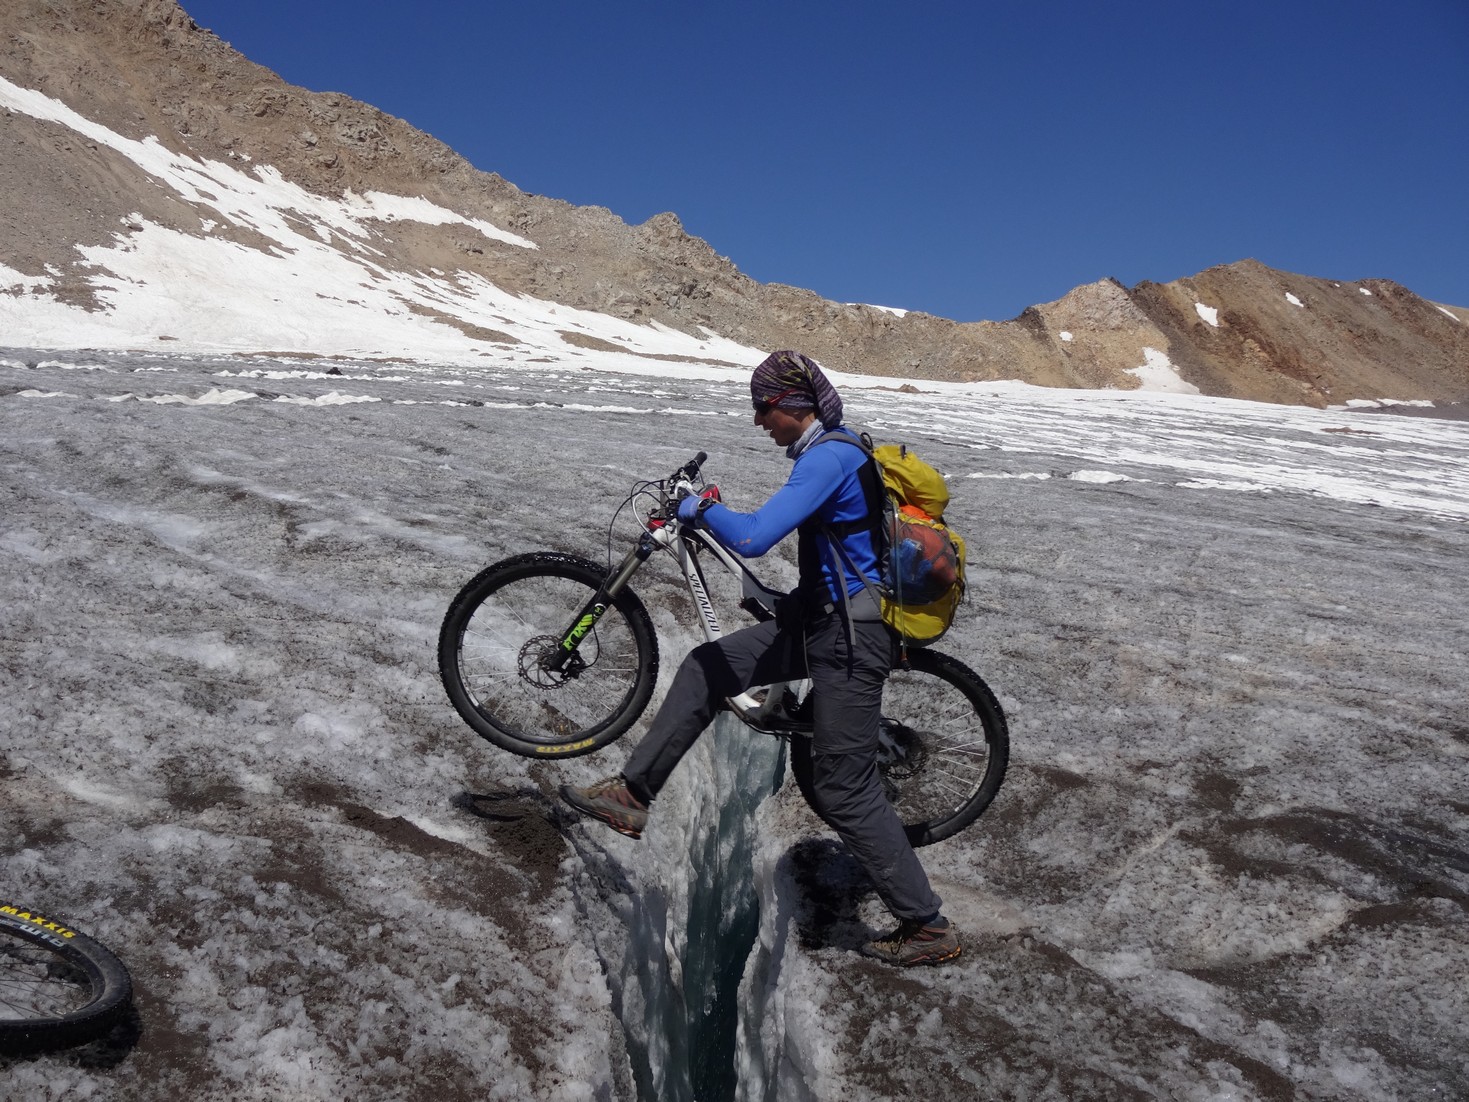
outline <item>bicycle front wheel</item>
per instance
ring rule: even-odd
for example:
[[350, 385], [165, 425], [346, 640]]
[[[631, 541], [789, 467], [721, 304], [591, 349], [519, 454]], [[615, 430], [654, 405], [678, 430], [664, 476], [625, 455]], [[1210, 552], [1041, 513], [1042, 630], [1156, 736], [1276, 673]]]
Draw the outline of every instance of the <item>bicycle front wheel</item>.
[[623, 590], [567, 657], [558, 653], [564, 633], [601, 587], [607, 573], [588, 560], [553, 551], [519, 555], [488, 567], [468, 583], [450, 605], [440, 633], [438, 657], [442, 681], [457, 712], [475, 732], [503, 749], [528, 757], [572, 757], [596, 751], [622, 735], [642, 714], [654, 689], [658, 665], [656, 638], [647, 611], [631, 590]]
[[[877, 765], [886, 795], [900, 817], [911, 845], [919, 847], [951, 837], [971, 824], [991, 804], [1003, 781], [1008, 762], [1008, 730], [1001, 706], [980, 676], [952, 657], [928, 650], [909, 651], [909, 668], [893, 670], [884, 689]], [[791, 767], [801, 793], [819, 814], [812, 783], [811, 738], [800, 735], [791, 739]]]
[[111, 952], [94, 940], [25, 908], [0, 901], [0, 1052], [25, 1052], [79, 1043], [95, 1038], [110, 1028], [125, 1008], [131, 994], [131, 981], [125, 968]]

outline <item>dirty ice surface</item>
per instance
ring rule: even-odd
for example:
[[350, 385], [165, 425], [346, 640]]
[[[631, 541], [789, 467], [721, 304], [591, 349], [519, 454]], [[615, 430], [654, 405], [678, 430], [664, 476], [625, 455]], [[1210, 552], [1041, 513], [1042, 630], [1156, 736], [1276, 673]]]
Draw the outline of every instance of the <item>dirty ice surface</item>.
[[[756, 504], [782, 480], [787, 462], [751, 425], [742, 383], [605, 373], [567, 364], [478, 370], [397, 363], [322, 363], [0, 350], [0, 659], [4, 895], [64, 916], [118, 950], [139, 989], [131, 1048], [0, 1064], [4, 1093], [31, 1099], [272, 1098], [613, 1099], [687, 1096], [689, 1052], [678, 1025], [709, 993], [690, 987], [690, 948], [719, 924], [689, 902], [711, 877], [748, 871], [758, 896], [759, 937], [742, 978], [728, 1093], [747, 1099], [1015, 1098], [1388, 1099], [1469, 1097], [1469, 722], [1462, 679], [1469, 611], [1469, 433], [1461, 422], [1216, 401], [980, 386], [914, 394], [848, 389], [850, 420], [918, 447], [951, 477], [953, 521], [971, 541], [970, 604], [943, 645], [992, 683], [1012, 720], [1013, 769], [994, 807], [974, 828], [922, 854], [967, 947], [955, 968], [898, 975], [854, 952], [886, 920], [851, 863], [787, 786], [758, 809], [749, 867], [687, 826], [740, 779], [711, 758], [715, 740], [750, 749], [756, 772], [779, 759], [740, 729], [719, 729], [681, 768], [640, 844], [568, 818], [549, 797], [557, 784], [615, 772], [626, 748], [558, 765], [513, 758], [475, 739], [444, 703], [433, 646], [449, 598], [484, 563], [541, 546], [605, 558], [608, 520], [634, 479], [666, 473], [698, 449], [733, 504]], [[686, 603], [657, 562], [635, 582], [658, 626], [666, 671], [693, 640]], [[793, 557], [783, 548], [764, 569], [789, 582]]]

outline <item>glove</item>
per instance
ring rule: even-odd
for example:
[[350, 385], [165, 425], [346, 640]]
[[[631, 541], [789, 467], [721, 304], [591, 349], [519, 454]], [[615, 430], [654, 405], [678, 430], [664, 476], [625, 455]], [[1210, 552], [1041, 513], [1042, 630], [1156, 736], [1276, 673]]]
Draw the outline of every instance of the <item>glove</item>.
[[676, 514], [679, 521], [686, 525], [697, 527], [704, 512], [709, 506], [720, 501], [720, 495], [717, 486], [708, 486], [698, 495], [689, 494], [678, 503]]

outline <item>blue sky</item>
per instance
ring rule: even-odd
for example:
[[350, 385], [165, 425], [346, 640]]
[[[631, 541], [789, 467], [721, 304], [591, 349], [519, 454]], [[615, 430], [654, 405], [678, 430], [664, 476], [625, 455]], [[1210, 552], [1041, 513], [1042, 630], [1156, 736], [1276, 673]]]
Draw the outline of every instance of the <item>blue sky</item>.
[[1101, 277], [1166, 282], [1247, 257], [1293, 272], [1336, 279], [1392, 278], [1432, 300], [1469, 307], [1469, 5], [1462, 0], [1240, 0], [1212, 5], [1171, 2], [1050, 3], [1009, 0], [909, 4], [796, 0], [702, 5], [641, 0], [417, 0], [181, 0], [190, 15], [250, 58], [305, 88], [343, 92], [405, 119], [527, 191], [610, 209], [632, 224], [668, 209], [753, 279], [808, 287], [829, 298], [926, 311], [960, 320], [1003, 320]]

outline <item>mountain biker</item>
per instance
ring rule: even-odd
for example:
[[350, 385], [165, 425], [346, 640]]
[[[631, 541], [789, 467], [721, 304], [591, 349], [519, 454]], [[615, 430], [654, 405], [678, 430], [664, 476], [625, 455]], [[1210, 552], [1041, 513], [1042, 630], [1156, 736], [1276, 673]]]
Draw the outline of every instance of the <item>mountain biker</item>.
[[811, 446], [823, 433], [844, 432], [841, 400], [816, 360], [788, 350], [773, 352], [755, 369], [750, 383], [755, 422], [794, 462], [788, 482], [754, 513], [739, 513], [708, 497], [688, 496], [677, 506], [680, 521], [706, 528], [727, 547], [746, 558], [762, 555], [792, 531], [798, 532], [799, 585], [777, 608], [776, 619], [751, 626], [693, 648], [680, 666], [651, 725], [620, 773], [585, 788], [562, 786], [562, 795], [574, 808], [633, 838], [640, 838], [652, 802], [678, 762], [712, 720], [723, 700], [752, 686], [810, 677], [813, 682], [812, 784], [814, 803], [873, 880], [880, 898], [899, 923], [897, 930], [868, 944], [868, 953], [900, 966], [936, 963], [959, 956], [962, 947], [880, 783], [877, 760], [882, 691], [894, 656], [894, 640], [868, 587], [839, 561], [830, 541], [840, 539], [851, 565], [875, 580], [879, 574], [868, 502], [858, 471], [869, 461], [860, 447]]

